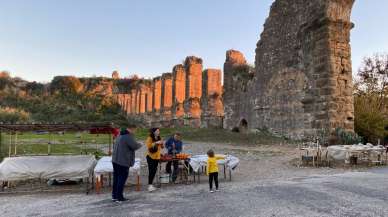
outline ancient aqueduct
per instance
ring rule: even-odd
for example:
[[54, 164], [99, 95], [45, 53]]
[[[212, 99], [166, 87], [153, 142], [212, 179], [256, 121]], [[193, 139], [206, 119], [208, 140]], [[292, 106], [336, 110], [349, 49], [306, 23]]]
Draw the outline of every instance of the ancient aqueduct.
[[256, 49], [255, 67], [251, 70], [241, 52], [231, 50], [227, 51], [223, 72], [224, 76], [223, 87], [221, 83], [221, 70], [215, 69], [203, 70], [202, 59], [193, 56], [187, 57], [183, 64], [174, 66], [171, 73], [165, 73], [148, 83], [144, 82], [132, 88], [130, 92], [117, 94], [123, 109], [128, 115], [141, 121], [148, 126], [163, 126], [222, 127], [228, 129], [235, 127], [245, 127], [249, 129], [265, 129], [292, 138], [305, 138], [331, 131], [338, 127], [353, 131], [354, 125], [354, 111], [353, 107], [350, 32], [354, 25], [349, 21], [354, 0], [276, 0], [272, 6]]

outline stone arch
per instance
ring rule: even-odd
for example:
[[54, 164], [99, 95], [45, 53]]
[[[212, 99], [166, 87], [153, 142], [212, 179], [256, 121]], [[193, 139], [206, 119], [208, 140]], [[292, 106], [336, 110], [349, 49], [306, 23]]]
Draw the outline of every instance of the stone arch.
[[244, 118], [242, 118], [239, 123], [238, 128], [239, 128], [239, 132], [247, 132], [248, 128], [248, 121]]

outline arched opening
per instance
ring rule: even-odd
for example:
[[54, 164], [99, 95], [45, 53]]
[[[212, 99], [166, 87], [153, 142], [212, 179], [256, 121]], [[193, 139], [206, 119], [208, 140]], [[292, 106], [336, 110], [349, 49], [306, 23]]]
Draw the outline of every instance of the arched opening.
[[242, 119], [239, 124], [239, 132], [243, 132], [241, 133], [247, 132], [248, 127], [248, 123], [246, 119]]

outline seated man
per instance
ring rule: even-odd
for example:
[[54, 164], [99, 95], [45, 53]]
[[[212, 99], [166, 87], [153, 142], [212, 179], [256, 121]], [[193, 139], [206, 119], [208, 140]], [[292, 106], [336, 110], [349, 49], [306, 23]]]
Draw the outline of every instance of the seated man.
[[[181, 137], [180, 133], [177, 132], [170, 138], [166, 141], [165, 146], [167, 148], [168, 152], [168, 154], [174, 156], [182, 152], [182, 148], [183, 144], [182, 145]], [[167, 163], [166, 168], [166, 172], [170, 174], [171, 174], [171, 164], [173, 164], [173, 167], [172, 180], [174, 183], [177, 177], [178, 167], [178, 161], [175, 161], [171, 162], [171, 161]]]

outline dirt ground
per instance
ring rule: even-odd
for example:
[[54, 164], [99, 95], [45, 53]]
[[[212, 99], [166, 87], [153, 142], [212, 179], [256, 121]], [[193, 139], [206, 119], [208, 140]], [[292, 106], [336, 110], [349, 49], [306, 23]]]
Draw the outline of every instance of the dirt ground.
[[[66, 193], [52, 193], [0, 195], [0, 210], [1, 216], [165, 216], [388, 216], [388, 208], [384, 208], [388, 193], [386, 182], [388, 178], [388, 170], [384, 168], [372, 169], [359, 169], [298, 167], [294, 165], [299, 155], [296, 145], [283, 144], [255, 146], [241, 146], [225, 144], [186, 142], [184, 152], [194, 154], [204, 154], [210, 148], [214, 149], [216, 153], [233, 155], [241, 159], [238, 167], [233, 173], [233, 178], [231, 182], [223, 180], [221, 175], [221, 191], [213, 194], [208, 192], [208, 185], [203, 175], [201, 184], [181, 184], [164, 186], [156, 192], [150, 193], [146, 192], [147, 169], [145, 160], [142, 161], [142, 191], [137, 192], [132, 188], [126, 189], [126, 194], [130, 201], [121, 204], [111, 203], [109, 188], [102, 194]], [[137, 153], [137, 157], [144, 159], [144, 147]]]

